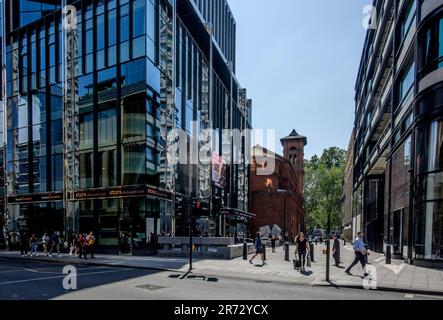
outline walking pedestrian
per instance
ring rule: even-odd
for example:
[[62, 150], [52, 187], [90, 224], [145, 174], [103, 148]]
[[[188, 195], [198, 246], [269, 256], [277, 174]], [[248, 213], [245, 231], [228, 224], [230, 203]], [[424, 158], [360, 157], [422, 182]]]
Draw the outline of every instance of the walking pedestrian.
[[276, 240], [277, 240], [275, 235], [272, 235], [271, 242], [271, 246], [273, 254], [274, 253], [276, 252]]
[[49, 254], [49, 255], [51, 258], [54, 251], [55, 248], [56, 252], [56, 256], [59, 256], [60, 254], [60, 240], [59, 233], [56, 231], [55, 230], [51, 238], [51, 244], [52, 242], [51, 248]]
[[365, 256], [367, 253], [364, 244], [363, 240], [364, 234], [363, 232], [358, 232], [357, 237], [354, 242], [353, 246], [355, 254], [355, 258], [351, 265], [344, 271], [349, 275], [352, 275], [350, 271], [354, 266], [360, 262], [364, 271], [364, 276], [365, 278], [368, 274], [365, 268], [366, 264], [365, 260]]
[[77, 234], [74, 232], [71, 237], [70, 239], [69, 246], [69, 255], [74, 255], [76, 254], [77, 246]]
[[309, 251], [307, 243], [307, 239], [305, 237], [303, 232], [300, 232], [296, 239], [296, 253], [298, 253], [299, 260], [301, 264], [301, 272], [305, 272], [306, 261], [307, 255]]
[[340, 268], [340, 242], [336, 234], [334, 234], [332, 238], [333, 238], [333, 246], [332, 251], [333, 255], [332, 255], [335, 262], [335, 266], [339, 268]]
[[38, 247], [37, 238], [35, 234], [33, 233], [30, 240], [31, 250], [31, 256], [38, 256]]
[[85, 258], [83, 259], [87, 259], [87, 244], [86, 235], [79, 233], [78, 240], [79, 244], [79, 248], [78, 255], [80, 259]]
[[88, 250], [90, 254], [90, 258], [93, 259], [94, 259], [94, 251], [95, 243], [96, 239], [92, 231], [91, 230], [89, 234], [86, 238]]
[[50, 239], [47, 233], [44, 233], [44, 234], [42, 238], [42, 243], [45, 257], [46, 256], [48, 256], [48, 248]]
[[259, 255], [261, 256], [262, 262], [262, 266], [264, 266], [266, 264], [264, 260], [262, 242], [260, 232], [256, 232], [256, 237], [254, 241], [254, 246], [256, 250], [255, 254], [253, 256], [249, 261], [252, 265], [254, 258], [255, 258]]
[[21, 255], [22, 257], [27, 256], [28, 256], [28, 252], [30, 244], [29, 239], [26, 232], [23, 232], [20, 239]]

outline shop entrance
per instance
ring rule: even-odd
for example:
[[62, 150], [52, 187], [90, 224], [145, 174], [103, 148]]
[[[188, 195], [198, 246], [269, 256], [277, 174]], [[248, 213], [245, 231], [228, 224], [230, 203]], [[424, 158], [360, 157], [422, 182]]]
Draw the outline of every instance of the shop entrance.
[[122, 210], [121, 215], [119, 221], [119, 228], [120, 232], [119, 241], [119, 253], [122, 255], [132, 255], [133, 227], [132, 220], [128, 208]]
[[389, 228], [390, 232], [389, 237], [390, 235], [390, 243], [393, 247], [393, 252], [394, 256], [401, 258], [403, 254], [403, 247], [402, 243], [403, 235], [403, 225], [404, 213], [404, 209], [400, 209], [395, 211], [391, 213], [390, 218], [390, 224]]

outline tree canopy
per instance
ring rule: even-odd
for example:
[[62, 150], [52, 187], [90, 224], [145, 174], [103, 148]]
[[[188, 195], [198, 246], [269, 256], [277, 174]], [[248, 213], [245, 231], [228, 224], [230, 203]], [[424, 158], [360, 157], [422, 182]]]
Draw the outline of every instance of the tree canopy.
[[316, 227], [327, 228], [328, 213], [331, 212], [331, 228], [336, 229], [340, 227], [341, 216], [340, 212], [341, 208], [341, 200], [345, 169], [345, 161], [346, 151], [336, 147], [332, 147], [324, 150], [320, 158], [315, 154], [311, 159], [306, 161], [305, 170], [304, 189], [305, 211], [307, 226], [310, 230]]

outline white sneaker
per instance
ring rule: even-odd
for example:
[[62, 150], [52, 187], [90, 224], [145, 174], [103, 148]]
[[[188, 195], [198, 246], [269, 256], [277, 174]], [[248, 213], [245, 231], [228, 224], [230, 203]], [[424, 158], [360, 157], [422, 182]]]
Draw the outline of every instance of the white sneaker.
[[24, 255], [21, 255], [21, 257], [24, 257]]
[[50, 254], [49, 257], [52, 257], [52, 254]]

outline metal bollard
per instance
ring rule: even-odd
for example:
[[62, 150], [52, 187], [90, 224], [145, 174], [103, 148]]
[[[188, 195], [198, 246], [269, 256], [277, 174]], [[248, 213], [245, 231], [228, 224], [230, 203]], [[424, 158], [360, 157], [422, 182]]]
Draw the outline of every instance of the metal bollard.
[[264, 261], [266, 261], [266, 244], [262, 244], [263, 258]]
[[311, 241], [310, 246], [310, 252], [311, 262], [315, 262], [314, 257], [314, 245]]
[[391, 264], [391, 245], [387, 245], [386, 248], [386, 264]]
[[289, 256], [289, 245], [287, 242], [285, 245], [285, 261], [290, 261]]
[[243, 260], [247, 260], [248, 253], [247, 250], [247, 244], [245, 241], [243, 244]]

